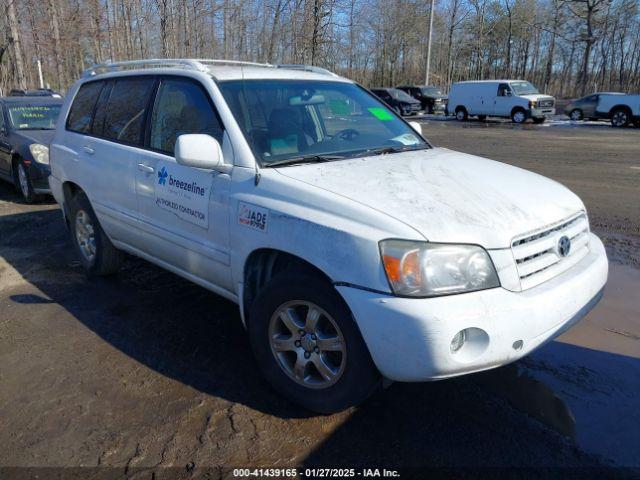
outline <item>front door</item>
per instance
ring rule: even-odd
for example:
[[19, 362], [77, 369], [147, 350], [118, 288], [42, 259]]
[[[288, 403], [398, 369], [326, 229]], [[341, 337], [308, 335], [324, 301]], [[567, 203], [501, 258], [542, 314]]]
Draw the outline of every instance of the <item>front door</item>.
[[11, 168], [10, 161], [11, 163], [11, 146], [8, 139], [8, 126], [5, 121], [3, 109], [3, 105], [0, 103], [0, 175], [9, 176]]
[[191, 133], [208, 134], [223, 143], [224, 130], [216, 110], [207, 92], [198, 81], [182, 77], [163, 77], [160, 81], [151, 115], [146, 152], [138, 157], [136, 168], [136, 188], [140, 226], [145, 245], [145, 251], [157, 259], [183, 272], [227, 290], [232, 290], [228, 236], [228, 213], [227, 202], [230, 183], [230, 175], [176, 164], [174, 153], [175, 142], [178, 136]]
[[512, 92], [510, 86], [506, 83], [500, 83], [494, 100], [493, 115], [500, 116], [510, 116], [513, 102], [512, 97]]

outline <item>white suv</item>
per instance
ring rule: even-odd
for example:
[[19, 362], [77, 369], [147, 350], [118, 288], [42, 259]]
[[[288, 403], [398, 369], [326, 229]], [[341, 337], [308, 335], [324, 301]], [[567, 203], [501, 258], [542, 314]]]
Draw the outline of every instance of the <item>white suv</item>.
[[52, 192], [63, 210], [74, 247], [89, 275], [114, 274], [120, 264], [122, 251], [139, 256], [238, 303], [257, 362], [272, 385], [289, 398], [313, 410], [331, 413], [362, 401], [386, 378], [400, 382], [440, 379], [493, 368], [521, 358], [574, 324], [600, 299], [607, 277], [607, 258], [601, 241], [590, 232], [585, 206], [577, 196], [558, 183], [519, 168], [430, 145], [418, 131], [362, 87], [349, 80], [313, 67], [246, 64], [222, 61], [160, 60], [110, 64], [92, 69], [68, 92], [50, 152]]

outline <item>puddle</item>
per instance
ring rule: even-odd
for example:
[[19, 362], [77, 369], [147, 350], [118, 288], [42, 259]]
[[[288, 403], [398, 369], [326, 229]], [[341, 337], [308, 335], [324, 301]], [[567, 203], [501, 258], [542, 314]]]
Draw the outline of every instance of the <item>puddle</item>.
[[557, 339], [516, 363], [491, 371], [475, 375], [474, 380], [514, 407], [575, 442], [582, 451], [602, 456], [621, 466], [640, 467], [640, 413], [640, 313], [640, 270], [612, 263], [606, 292], [600, 304], [572, 328]]

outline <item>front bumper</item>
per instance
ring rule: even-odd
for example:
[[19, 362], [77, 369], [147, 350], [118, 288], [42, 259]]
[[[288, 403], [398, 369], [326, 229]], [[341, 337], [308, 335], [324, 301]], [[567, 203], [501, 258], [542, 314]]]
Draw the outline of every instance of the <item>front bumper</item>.
[[50, 173], [50, 167], [47, 165], [39, 164], [35, 161], [31, 161], [28, 170], [29, 177], [31, 181], [31, 184], [36, 194], [50, 194], [51, 192], [48, 180]]
[[[513, 292], [500, 288], [470, 293], [427, 299], [400, 298], [344, 286], [337, 287], [351, 309], [376, 366], [385, 377], [398, 381], [419, 381], [440, 379], [489, 369], [515, 361], [559, 335], [583, 317], [599, 300], [607, 280], [608, 262], [602, 242], [591, 233], [589, 254], [571, 269], [538, 286], [522, 292]], [[459, 331], [471, 328], [473, 333], [464, 347], [454, 354], [450, 351], [451, 340]]]
[[556, 111], [554, 107], [546, 107], [544, 108], [534, 108], [530, 110], [530, 116], [533, 118], [552, 118], [555, 114]]

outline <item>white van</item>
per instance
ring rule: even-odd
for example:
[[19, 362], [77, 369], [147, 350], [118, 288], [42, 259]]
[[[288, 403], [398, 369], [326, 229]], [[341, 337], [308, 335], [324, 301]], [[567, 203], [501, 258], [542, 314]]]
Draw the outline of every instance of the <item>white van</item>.
[[459, 121], [465, 121], [470, 116], [476, 116], [483, 121], [487, 116], [504, 117], [511, 118], [514, 123], [522, 123], [530, 118], [535, 123], [542, 123], [555, 114], [555, 98], [551, 96], [540, 94], [536, 88], [529, 82], [521, 80], [486, 80], [482, 81], [467, 81], [454, 83], [449, 94], [448, 113], [454, 114]]
[[62, 210], [76, 254], [89, 275], [117, 273], [124, 252], [139, 256], [238, 303], [257, 365], [280, 393], [314, 411], [333, 412], [365, 400], [385, 378], [398, 381], [421, 381], [441, 379], [493, 368], [519, 359], [566, 330], [598, 302], [607, 279], [608, 265], [603, 243], [591, 232], [584, 204], [575, 194], [556, 182], [519, 168], [431, 145], [418, 131], [371, 93], [348, 79], [311, 67], [240, 64], [226, 61], [158, 60], [102, 65], [91, 70], [69, 90], [50, 149], [51, 189]]

